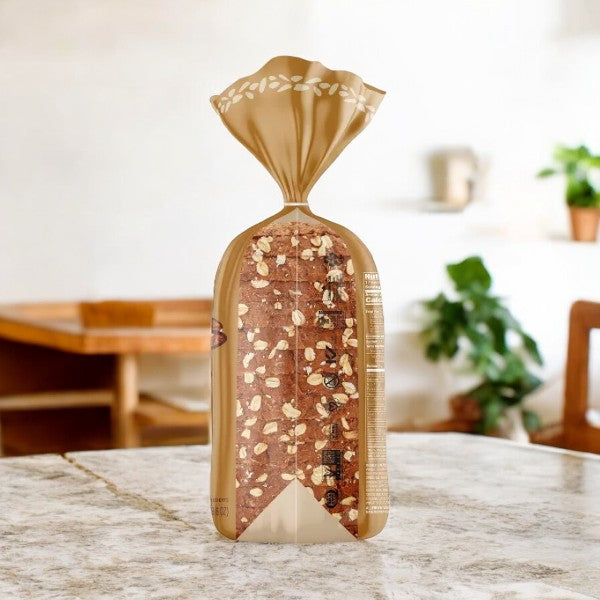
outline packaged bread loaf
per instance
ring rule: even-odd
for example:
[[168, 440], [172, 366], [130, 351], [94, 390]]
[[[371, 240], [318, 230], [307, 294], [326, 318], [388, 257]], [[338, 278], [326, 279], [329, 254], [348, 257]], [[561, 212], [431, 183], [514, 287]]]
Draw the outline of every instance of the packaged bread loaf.
[[[244, 541], [283, 542], [337, 542], [371, 537], [381, 531], [387, 519], [388, 504], [385, 435], [383, 320], [379, 277], [369, 250], [350, 230], [312, 214], [307, 199], [311, 187], [345, 147], [369, 122], [385, 94], [348, 71], [331, 71], [319, 63], [292, 57], [275, 57], [253, 75], [239, 79], [210, 101], [230, 132], [266, 167], [282, 189], [284, 203], [280, 212], [244, 231], [229, 244], [216, 275], [213, 309], [211, 511], [217, 529], [228, 538]], [[344, 190], [330, 201], [343, 207]]]

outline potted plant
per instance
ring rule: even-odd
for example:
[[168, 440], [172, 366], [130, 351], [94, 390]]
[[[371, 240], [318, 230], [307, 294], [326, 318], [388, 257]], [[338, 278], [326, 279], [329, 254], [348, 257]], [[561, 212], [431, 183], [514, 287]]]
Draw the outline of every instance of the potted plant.
[[569, 208], [572, 236], [574, 240], [592, 242], [596, 240], [600, 216], [600, 192], [590, 180], [590, 174], [595, 169], [600, 169], [600, 156], [592, 154], [586, 146], [571, 148], [564, 146], [558, 146], [553, 155], [555, 166], [545, 168], [538, 172], [537, 176], [541, 178], [547, 177], [557, 174], [564, 174], [566, 178], [566, 201]]
[[540, 423], [537, 414], [524, 408], [523, 402], [527, 395], [540, 385], [542, 381], [529, 369], [533, 364], [542, 365], [542, 359], [535, 340], [525, 332], [501, 299], [491, 292], [492, 278], [480, 257], [472, 256], [458, 263], [446, 265], [446, 269], [454, 288], [452, 299], [442, 293], [422, 303], [428, 319], [422, 331], [426, 357], [432, 361], [447, 360], [477, 376], [480, 383], [451, 399], [451, 405], [455, 416], [473, 423], [473, 430], [482, 433], [496, 433], [507, 418], [518, 416], [527, 431], [539, 430]]

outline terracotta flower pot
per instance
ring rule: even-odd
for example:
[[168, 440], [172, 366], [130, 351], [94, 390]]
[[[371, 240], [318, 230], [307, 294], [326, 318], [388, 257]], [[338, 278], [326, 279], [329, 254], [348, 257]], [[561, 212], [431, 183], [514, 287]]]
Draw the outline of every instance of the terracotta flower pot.
[[577, 241], [588, 242], [592, 242], [596, 241], [600, 219], [600, 209], [596, 208], [579, 207], [570, 205], [569, 210], [572, 234], [572, 238]]

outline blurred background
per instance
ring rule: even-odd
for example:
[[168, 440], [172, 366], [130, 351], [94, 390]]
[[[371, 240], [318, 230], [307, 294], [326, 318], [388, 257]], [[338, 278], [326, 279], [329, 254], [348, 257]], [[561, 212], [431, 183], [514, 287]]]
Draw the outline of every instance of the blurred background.
[[[147, 429], [171, 426], [166, 435], [124, 432], [116, 445], [206, 440], [207, 351], [201, 334], [210, 310], [202, 302], [157, 307], [152, 299], [210, 299], [215, 271], [229, 240], [246, 228], [280, 209], [280, 192], [268, 174], [224, 128], [207, 99], [277, 54], [292, 54], [356, 73], [388, 93], [372, 123], [323, 176], [309, 197], [314, 212], [354, 230], [370, 249], [381, 272], [385, 313], [388, 416], [392, 428], [427, 429], [453, 418], [450, 397], [466, 385], [450, 361], [434, 363], [425, 359], [419, 301], [451, 288], [444, 265], [480, 255], [493, 278], [493, 289], [538, 344], [545, 364], [535, 372], [543, 382], [524, 402], [540, 416], [542, 429], [562, 424], [570, 306], [577, 298], [600, 302], [600, 247], [597, 242], [572, 242], [562, 176], [539, 180], [535, 173], [550, 164], [556, 144], [600, 152], [599, 94], [600, 4], [594, 0], [383, 1], [191, 0], [0, 0], [0, 303], [0, 403], [4, 454], [100, 447], [110, 444], [110, 397], [99, 392], [116, 384], [121, 393], [120, 416], [131, 411], [138, 390], [148, 399]], [[158, 312], [167, 326], [153, 343], [141, 329], [156, 323]], [[90, 341], [80, 318], [80, 301], [90, 302], [87, 325], [96, 330]], [[591, 376], [589, 404], [600, 406], [600, 385]], [[600, 345], [592, 334], [591, 360], [600, 365]], [[94, 304], [107, 299], [146, 301], [141, 303]]]

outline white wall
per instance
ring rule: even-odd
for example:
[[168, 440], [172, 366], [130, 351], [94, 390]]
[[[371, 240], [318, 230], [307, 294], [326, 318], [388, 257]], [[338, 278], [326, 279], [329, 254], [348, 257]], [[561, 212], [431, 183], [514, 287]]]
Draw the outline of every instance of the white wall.
[[[550, 376], [562, 371], [568, 304], [577, 297], [600, 298], [600, 247], [565, 243], [566, 224], [559, 182], [539, 182], [533, 178], [556, 142], [599, 144], [600, 3], [594, 0], [444, 0], [368, 2], [360, 1], [224, 0], [0, 0], [0, 301], [210, 294], [214, 272], [225, 246], [236, 233], [279, 208], [279, 191], [261, 166], [226, 131], [208, 104], [208, 97], [277, 54], [295, 54], [354, 71], [389, 93], [372, 123], [323, 177], [311, 195], [314, 211], [351, 227], [367, 242], [380, 266], [384, 287], [389, 348], [389, 395], [393, 420], [428, 417], [445, 406], [447, 379], [421, 362], [405, 307], [416, 299], [435, 293], [443, 283], [443, 264], [475, 252], [484, 256], [496, 278], [496, 290], [508, 298], [518, 317], [542, 343]], [[426, 157], [437, 148], [468, 144], [491, 161], [487, 201], [461, 215], [425, 214], [413, 202], [431, 195]]]

